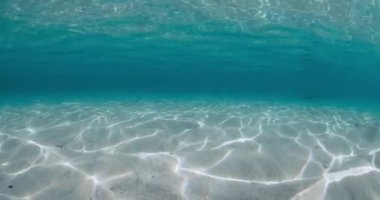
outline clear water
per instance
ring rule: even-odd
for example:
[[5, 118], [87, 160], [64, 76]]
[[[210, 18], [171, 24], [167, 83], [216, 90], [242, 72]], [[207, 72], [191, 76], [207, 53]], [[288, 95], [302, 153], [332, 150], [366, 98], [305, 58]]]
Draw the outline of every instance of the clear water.
[[380, 133], [379, 109], [380, 95], [380, 0], [175, 0], [29, 0], [1, 0], [0, 8], [0, 199], [379, 199]]

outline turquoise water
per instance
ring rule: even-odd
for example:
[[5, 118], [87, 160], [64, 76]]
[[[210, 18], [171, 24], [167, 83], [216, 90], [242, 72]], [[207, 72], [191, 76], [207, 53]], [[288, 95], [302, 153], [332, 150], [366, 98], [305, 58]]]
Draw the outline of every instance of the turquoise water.
[[60, 0], [0, 0], [0, 200], [50, 200], [54, 199], [75, 200], [117, 200], [121, 199], [142, 200], [258, 199], [301, 200], [372, 200], [380, 199], [380, 72], [380, 0]]
[[380, 96], [379, 47], [380, 40], [379, 5], [378, 1], [276, 1], [272, 0], [252, 1], [136, 1], [54, 1], [29, 1], [6, 0], [1, 2], [0, 63], [0, 94], [32, 94], [58, 92], [108, 91], [129, 92], [210, 93], [231, 95], [240, 94], [258, 96], [266, 95], [312, 99], [364, 100], [377, 102]]

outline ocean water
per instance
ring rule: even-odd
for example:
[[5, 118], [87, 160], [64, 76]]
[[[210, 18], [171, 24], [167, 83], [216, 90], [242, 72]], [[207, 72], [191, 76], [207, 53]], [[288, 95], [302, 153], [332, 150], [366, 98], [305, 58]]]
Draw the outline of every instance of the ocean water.
[[380, 97], [380, 0], [131, 0], [1, 0], [0, 5], [0, 200], [48, 200], [55, 199], [74, 200], [211, 199], [258, 199], [300, 200], [337, 199], [368, 200], [380, 198]]

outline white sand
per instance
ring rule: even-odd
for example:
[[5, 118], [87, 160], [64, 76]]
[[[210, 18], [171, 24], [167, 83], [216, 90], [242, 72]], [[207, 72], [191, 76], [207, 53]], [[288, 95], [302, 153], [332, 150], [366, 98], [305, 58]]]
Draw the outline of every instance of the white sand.
[[374, 115], [347, 110], [341, 110], [332, 108], [270, 105], [262, 103], [242, 104], [191, 102], [184, 103], [164, 102], [153, 103], [141, 102], [139, 103], [114, 103], [95, 105], [80, 103], [53, 105], [40, 104], [22, 107], [3, 107], [0, 112], [0, 199], [73, 200], [154, 199], [260, 199], [338, 199], [380, 199], [380, 121]]

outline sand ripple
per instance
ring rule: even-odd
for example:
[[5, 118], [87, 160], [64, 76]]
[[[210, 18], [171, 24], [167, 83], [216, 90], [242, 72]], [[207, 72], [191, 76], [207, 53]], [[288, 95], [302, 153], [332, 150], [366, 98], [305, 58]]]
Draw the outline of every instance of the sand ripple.
[[117, 103], [103, 104], [75, 103], [55, 104], [39, 104], [21, 107], [4, 107], [0, 109], [0, 199], [86, 199], [90, 200], [127, 199], [309, 199], [380, 199], [380, 174], [380, 120], [374, 115], [369, 113], [325, 107], [313, 107], [289, 105], [272, 105], [264, 103], [242, 103], [170, 102], [151, 102]]

